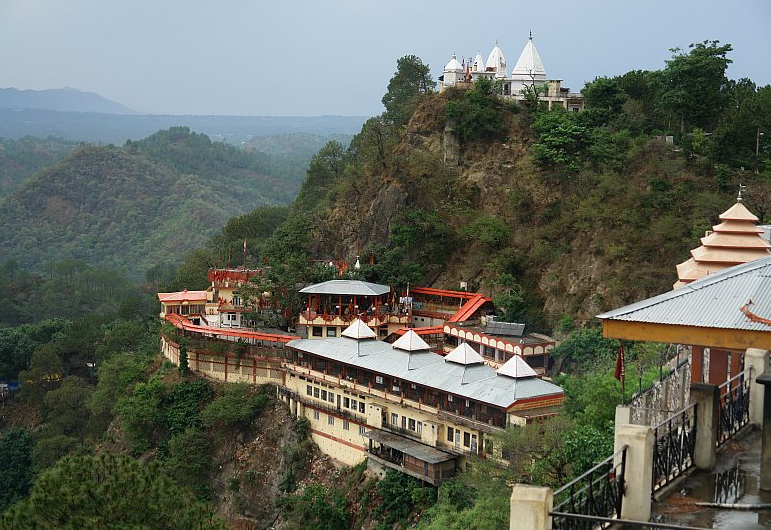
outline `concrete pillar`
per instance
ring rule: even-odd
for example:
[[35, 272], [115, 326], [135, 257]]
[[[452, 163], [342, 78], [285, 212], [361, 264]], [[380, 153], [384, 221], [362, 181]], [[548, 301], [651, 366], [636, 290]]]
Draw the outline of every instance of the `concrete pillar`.
[[653, 463], [653, 448], [654, 438], [653, 431], [650, 427], [637, 425], [623, 425], [617, 430], [618, 444], [627, 445], [624, 476], [625, 476], [625, 488], [620, 518], [629, 520], [648, 521], [651, 514], [651, 506]]
[[703, 382], [704, 366], [704, 346], [692, 346], [691, 373], [691, 382], [696, 382], [700, 383]]
[[760, 489], [766, 491], [771, 490], [771, 369], [757, 376], [757, 383], [763, 386], [764, 392], [764, 398], [763, 417], [761, 433], [761, 456]]
[[519, 484], [515, 484], [512, 488], [510, 503], [510, 530], [549, 530], [553, 527], [550, 514], [553, 507], [553, 492], [551, 488]]
[[761, 428], [763, 424], [763, 416], [764, 386], [757, 382], [757, 378], [767, 370], [769, 369], [769, 351], [752, 348], [748, 348], [745, 354], [745, 368], [751, 370], [749, 391], [750, 395], [749, 410], [749, 417], [751, 424], [757, 428]]
[[[631, 407], [621, 405], [617, 405], [615, 412], [614, 444], [614, 454], [619, 452], [622, 445], [619, 441], [619, 437], [620, 427], [626, 425], [631, 424]], [[620, 464], [620, 454], [613, 463], [616, 465]]]
[[[730, 370], [729, 379], [739, 375], [742, 370], [742, 352], [735, 351], [731, 351], [730, 354], [731, 357], [730, 362]], [[734, 388], [741, 384], [741, 381], [737, 380], [731, 385], [733, 389]]]
[[696, 404], [696, 436], [694, 452], [694, 464], [698, 469], [707, 470], [713, 470], [716, 462], [719, 415], [719, 388], [715, 385], [704, 383], [692, 383], [690, 393], [690, 404]]

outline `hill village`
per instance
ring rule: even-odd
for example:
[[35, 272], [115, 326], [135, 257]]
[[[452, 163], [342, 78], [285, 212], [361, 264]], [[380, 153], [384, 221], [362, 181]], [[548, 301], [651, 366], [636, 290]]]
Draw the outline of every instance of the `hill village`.
[[[506, 428], [537, 422], [557, 413], [565, 394], [549, 377], [555, 340], [545, 335], [527, 332], [523, 324], [498, 321], [492, 299], [480, 293], [413, 286], [404, 291], [355, 279], [359, 260], [353, 268], [341, 267], [336, 279], [303, 287], [299, 292], [304, 299], [304, 308], [288, 320], [291, 333], [273, 329], [255, 329], [245, 315], [275, 312], [272, 292], [263, 292], [255, 307], [246, 307], [241, 289], [264, 270], [240, 268], [210, 268], [208, 290], [158, 293], [164, 325], [161, 348], [167, 360], [219, 381], [274, 385], [293, 415], [308, 419], [313, 440], [323, 452], [341, 464], [354, 465], [366, 459], [370, 470], [380, 474], [390, 467], [437, 487], [465, 467], [471, 456], [505, 460], [492, 435]], [[675, 290], [661, 296], [674, 299], [697, 291], [702, 284], [749, 263], [771, 262], [768, 228], [757, 226], [758, 219], [744, 206], [740, 192], [737, 202], [719, 216], [719, 222], [702, 239], [702, 245], [691, 252], [692, 257], [672, 270]], [[734, 348], [714, 347], [693, 339], [682, 341], [692, 359], [691, 382], [719, 385], [742, 376], [746, 370], [743, 352]], [[669, 342], [667, 334], [641, 336], [632, 317], [646, 301], [598, 316], [604, 321], [606, 337]], [[668, 316], [657, 315], [657, 323], [664, 324]], [[755, 314], [744, 308], [748, 319]]]

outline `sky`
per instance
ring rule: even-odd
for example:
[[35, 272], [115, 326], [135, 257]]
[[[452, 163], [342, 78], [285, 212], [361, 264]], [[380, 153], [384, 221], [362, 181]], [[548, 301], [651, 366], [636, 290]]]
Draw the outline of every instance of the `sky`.
[[485, 60], [497, 39], [512, 70], [531, 30], [549, 79], [560, 79], [575, 92], [596, 76], [612, 76], [638, 69], [661, 69], [671, 54], [668, 49], [710, 39], [733, 44], [729, 78], [749, 77], [760, 85], [771, 84], [771, 1], [767, 0], [609, 0], [529, 2], [513, 0], [459, 2], [419, 0], [218, 0], [0, 0], [0, 88], [39, 89], [71, 87], [100, 94], [140, 112], [159, 114], [275, 115], [374, 115], [383, 111], [380, 101], [400, 57], [411, 53], [424, 59], [436, 78], [453, 53], [468, 57], [480, 51]]

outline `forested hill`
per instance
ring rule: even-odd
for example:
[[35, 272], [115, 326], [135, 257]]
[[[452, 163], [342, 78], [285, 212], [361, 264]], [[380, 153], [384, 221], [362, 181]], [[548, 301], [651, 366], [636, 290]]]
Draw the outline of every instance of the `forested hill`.
[[76, 142], [50, 137], [44, 139], [40, 138], [26, 137], [16, 140], [12, 140], [0, 138], [0, 199], [9, 194], [18, 187], [26, 177], [52, 164], [68, 155], [77, 146]]
[[125, 147], [84, 145], [76, 149], [69, 157], [30, 178], [0, 204], [0, 226], [7, 227], [0, 232], [0, 262], [13, 258], [28, 270], [42, 270], [46, 263], [68, 258], [82, 260], [96, 266], [123, 268], [136, 277], [143, 276], [147, 269], [162, 261], [173, 263], [183, 254], [201, 245], [231, 217], [243, 214], [263, 204], [278, 204], [290, 202], [296, 188], [277, 177], [266, 176], [267, 156], [212, 141], [204, 135], [192, 133], [186, 128], [173, 128], [155, 134], [141, 141], [128, 143]]

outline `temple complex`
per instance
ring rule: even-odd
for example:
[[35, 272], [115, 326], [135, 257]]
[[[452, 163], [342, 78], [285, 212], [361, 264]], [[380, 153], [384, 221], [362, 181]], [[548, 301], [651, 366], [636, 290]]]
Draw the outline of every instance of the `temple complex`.
[[440, 77], [440, 91], [451, 87], [470, 88], [477, 79], [484, 78], [501, 82], [501, 96], [519, 101], [526, 100], [524, 93], [528, 89], [537, 91], [540, 100], [545, 102], [550, 110], [554, 104], [571, 111], [579, 111], [584, 109], [584, 99], [580, 93], [571, 93], [569, 89], [561, 86], [561, 80], [548, 79], [544, 65], [533, 41], [532, 32], [509, 76], [506, 59], [497, 41], [485, 62], [478, 51], [474, 58], [458, 60], [457, 55], [453, 54], [451, 59], [444, 68], [443, 73]]

